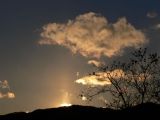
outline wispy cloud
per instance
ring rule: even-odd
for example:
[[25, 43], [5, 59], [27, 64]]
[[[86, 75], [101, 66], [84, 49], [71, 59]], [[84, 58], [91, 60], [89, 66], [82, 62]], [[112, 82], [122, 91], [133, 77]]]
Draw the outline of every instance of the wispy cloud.
[[96, 60], [90, 60], [89, 59], [88, 64], [93, 65], [97, 67], [99, 67], [103, 65], [104, 65], [104, 63]]
[[156, 23], [158, 24], [154, 24], [150, 26], [148, 30], [152, 30], [150, 31], [155, 30], [157, 30], [155, 31], [160, 30], [160, 23]]
[[5, 98], [9, 98], [10, 99], [15, 98], [15, 95], [11, 90], [7, 80], [2, 80], [4, 81], [0, 81], [0, 99]]
[[95, 58], [99, 58], [102, 56], [113, 57], [111, 56], [122, 54], [125, 47], [126, 48], [131, 47], [136, 48], [146, 43], [147, 43], [147, 41], [145, 35], [139, 30], [134, 27], [134, 26], [127, 22], [126, 18], [121, 18], [116, 21], [118, 22], [113, 23], [109, 23], [107, 19], [104, 17], [98, 14], [91, 12], [77, 16], [74, 20], [70, 20], [69, 19], [67, 23], [51, 23], [43, 27], [43, 31], [41, 34], [42, 39], [39, 42], [39, 44], [44, 45], [44, 44], [53, 45], [58, 45], [63, 46], [69, 49], [74, 53], [80, 53], [82, 56]]
[[4, 81], [0, 81], [0, 88], [5, 89], [6, 88], [10, 90], [10, 88], [7, 80], [2, 80]]
[[10, 99], [15, 98], [15, 94], [13, 92], [1, 93], [0, 91], [0, 99], [3, 98], [9, 98]]
[[148, 12], [147, 15], [148, 18], [155, 18], [159, 15], [154, 11], [150, 11], [152, 12]]
[[158, 25], [157, 23], [154, 27], [155, 30], [160, 30], [160, 22]]

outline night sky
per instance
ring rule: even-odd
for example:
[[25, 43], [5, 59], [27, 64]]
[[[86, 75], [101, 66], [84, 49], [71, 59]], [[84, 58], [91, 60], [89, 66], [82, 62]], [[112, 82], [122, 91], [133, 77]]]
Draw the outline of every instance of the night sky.
[[[127, 48], [134, 49], [140, 46], [146, 46], [150, 51], [154, 51], [160, 53], [160, 0], [80, 0], [1, 0], [0, 3], [0, 114], [2, 114], [17, 111], [31, 111], [38, 108], [44, 108], [57, 107], [63, 102], [68, 102], [72, 104], [87, 104], [77, 97], [81, 90], [81, 86], [75, 83], [76, 78], [86, 75], [95, 69], [86, 62], [93, 59], [100, 61], [102, 60], [108, 64], [114, 59], [125, 57], [129, 54], [124, 50]], [[106, 28], [108, 36], [102, 38], [102, 40], [114, 33], [114, 36], [108, 38], [112, 40], [109, 43], [104, 41], [97, 41], [96, 35], [105, 36], [106, 34], [101, 33], [97, 34], [100, 29], [96, 27], [102, 24]], [[118, 24], [129, 26], [123, 21], [127, 21], [134, 28], [127, 27], [126, 30], [133, 33], [129, 33], [116, 26], [121, 19], [122, 21]], [[124, 38], [125, 42], [121, 41], [121, 37]], [[95, 23], [91, 23], [95, 17]], [[58, 24], [60, 28], [56, 28], [56, 24]], [[80, 29], [82, 24], [84, 29]], [[136, 41], [132, 41], [134, 37]], [[86, 30], [85, 35], [83, 30]], [[104, 52], [99, 52], [100, 49]], [[121, 35], [125, 32], [124, 36]], [[93, 42], [93, 47], [91, 47]]]

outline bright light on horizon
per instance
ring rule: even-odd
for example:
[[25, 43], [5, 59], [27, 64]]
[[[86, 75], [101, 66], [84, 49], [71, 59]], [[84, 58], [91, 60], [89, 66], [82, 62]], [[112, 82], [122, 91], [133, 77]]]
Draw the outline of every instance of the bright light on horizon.
[[60, 107], [68, 107], [73, 105], [70, 103], [62, 103], [61, 102]]

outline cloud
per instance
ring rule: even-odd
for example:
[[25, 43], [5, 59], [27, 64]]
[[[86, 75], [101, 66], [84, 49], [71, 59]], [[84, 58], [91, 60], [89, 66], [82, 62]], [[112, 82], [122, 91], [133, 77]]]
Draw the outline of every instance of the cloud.
[[92, 87], [98, 86], [102, 86], [111, 85], [111, 81], [107, 78], [109, 78], [108, 73], [111, 77], [112, 75], [112, 78], [117, 79], [124, 77], [125, 77], [125, 74], [123, 70], [119, 69], [116, 69], [112, 71], [100, 72], [94, 73], [93, 75], [89, 75], [81, 78], [75, 81], [76, 83], [84, 85], [88, 85]]
[[0, 86], [2, 89], [6, 88], [10, 90], [10, 88], [8, 84], [8, 81], [6, 80], [2, 80], [4, 81], [0, 81]]
[[104, 86], [111, 85], [112, 83], [111, 79], [112, 80], [116, 80], [117, 81], [122, 79], [126, 80], [124, 79], [129, 79], [134, 77], [134, 78], [140, 82], [146, 80], [151, 79], [152, 77], [152, 75], [144, 73], [143, 73], [136, 75], [124, 72], [122, 69], [115, 69], [111, 71], [101, 72], [97, 72], [92, 75], [89, 75], [76, 80], [75, 82], [79, 84], [86, 85], [93, 87], [98, 86]]
[[99, 61], [94, 60], [90, 60], [89, 59], [88, 64], [93, 65], [97, 67], [99, 67], [105, 64]]
[[111, 82], [105, 79], [101, 80], [102, 79], [98, 79], [100, 78], [95, 75], [89, 75], [91, 76], [86, 76], [81, 78], [77, 80], [76, 79], [76, 83], [85, 85], [89, 85], [93, 87], [98, 86], [104, 86], [112, 83], [109, 83]]
[[158, 16], [158, 14], [156, 12], [152, 11], [150, 12], [148, 12], [147, 15], [148, 18], [154, 18]]
[[158, 31], [159, 29], [160, 31], [160, 23], [156, 23], [158, 24], [154, 24], [149, 27], [149, 30], [153, 31], [152, 30]]
[[15, 94], [12, 92], [8, 92], [7, 95], [8, 98], [15, 98]]
[[0, 91], [0, 99], [3, 98], [7, 98], [11, 99], [15, 98], [15, 94], [13, 92], [1, 93]]
[[41, 35], [42, 39], [39, 42], [39, 44], [44, 45], [58, 45], [63, 46], [69, 49], [74, 53], [80, 53], [82, 56], [95, 58], [99, 58], [102, 56], [112, 57], [120, 54], [123, 53], [124, 48], [126, 48], [130, 47], [135, 48], [139, 47], [144, 44], [148, 42], [147, 41], [144, 34], [129, 23], [127, 22], [126, 18], [121, 18], [116, 21], [118, 22], [113, 23], [109, 23], [107, 19], [104, 17], [98, 14], [91, 12], [77, 16], [74, 20], [68, 20], [68, 22], [64, 23], [51, 23], [44, 26]]
[[154, 27], [155, 30], [160, 30], [160, 22], [158, 25], [157, 23]]
[[11, 99], [15, 98], [15, 94], [12, 92], [11, 91], [10, 87], [7, 80], [2, 80], [4, 81], [0, 81], [0, 99], [4, 98], [8, 98]]
[[95, 75], [89, 75], [81, 78], [75, 81], [76, 83], [85, 85], [89, 85], [93, 87], [97, 86], [101, 86], [110, 85], [111, 83], [106, 77], [106, 73], [102, 72], [98, 72], [100, 73], [96, 73]]

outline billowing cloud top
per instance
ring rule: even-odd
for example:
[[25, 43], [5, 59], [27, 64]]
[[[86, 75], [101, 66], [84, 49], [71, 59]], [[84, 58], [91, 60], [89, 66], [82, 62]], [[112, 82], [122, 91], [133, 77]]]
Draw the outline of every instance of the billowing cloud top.
[[0, 81], [0, 99], [3, 98], [9, 98], [10, 99], [15, 98], [15, 94], [12, 92], [11, 91], [10, 87], [7, 80], [2, 80], [4, 81]]
[[39, 44], [60, 45], [65, 47], [69, 49], [74, 53], [79, 53], [83, 56], [88, 57], [100, 58], [102, 56], [112, 57], [114, 55], [118, 55], [118, 54], [123, 52], [123, 49], [128, 47], [132, 47], [136, 48], [146, 43], [147, 41], [144, 34], [139, 30], [135, 29], [135, 27], [131, 25], [131, 24], [127, 22], [126, 18], [122, 18], [118, 19], [118, 21], [114, 23], [109, 23], [106, 18], [102, 16], [92, 12], [90, 12], [85, 14], [77, 16], [74, 20], [70, 20], [66, 23], [51, 23], [43, 27], [43, 30], [41, 34], [42, 39], [39, 42]]

